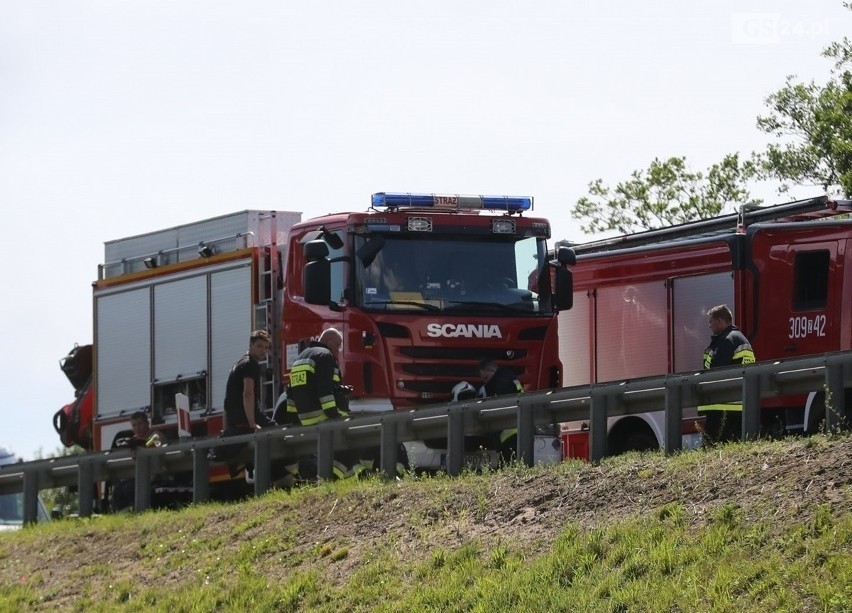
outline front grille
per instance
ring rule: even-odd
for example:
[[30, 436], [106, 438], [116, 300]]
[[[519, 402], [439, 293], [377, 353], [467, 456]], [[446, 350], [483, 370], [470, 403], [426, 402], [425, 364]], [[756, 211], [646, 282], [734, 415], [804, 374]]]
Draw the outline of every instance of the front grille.
[[438, 377], [444, 377], [460, 379], [478, 378], [479, 373], [477, 364], [467, 364], [425, 363], [413, 363], [411, 364], [403, 364], [402, 369], [405, 373], [417, 376]]
[[[463, 380], [470, 382], [477, 388], [481, 383], [476, 365], [464, 371], [460, 370], [458, 374], [455, 373], [435, 375], [436, 376], [449, 377], [444, 379], [429, 378], [420, 380], [405, 379], [401, 379], [404, 389], [419, 393], [427, 392], [433, 394], [450, 396], [453, 386]], [[522, 367], [505, 367], [514, 374], [515, 378], [522, 378], [525, 371]], [[402, 369], [409, 374], [411, 365], [405, 365]], [[421, 373], [416, 373], [425, 376], [431, 376]], [[437, 368], [441, 365], [435, 365]]]
[[487, 358], [499, 361], [511, 361], [523, 359], [527, 356], [527, 351], [523, 349], [496, 349], [474, 348], [428, 347], [400, 347], [399, 352], [403, 355], [416, 359], [451, 360], [462, 360], [478, 362], [482, 359]]
[[403, 382], [406, 390], [418, 392], [426, 392], [447, 396], [451, 393], [452, 387], [459, 381], [449, 381], [421, 380], [416, 381], [408, 380]]

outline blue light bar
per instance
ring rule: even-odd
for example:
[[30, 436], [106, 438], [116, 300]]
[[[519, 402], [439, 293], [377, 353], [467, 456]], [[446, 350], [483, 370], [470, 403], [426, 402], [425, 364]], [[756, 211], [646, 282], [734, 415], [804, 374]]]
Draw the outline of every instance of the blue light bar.
[[380, 192], [372, 195], [372, 206], [394, 208], [403, 207], [449, 209], [478, 209], [508, 211], [513, 212], [530, 210], [532, 206], [532, 197], [504, 196], [463, 195], [453, 194], [420, 194]]

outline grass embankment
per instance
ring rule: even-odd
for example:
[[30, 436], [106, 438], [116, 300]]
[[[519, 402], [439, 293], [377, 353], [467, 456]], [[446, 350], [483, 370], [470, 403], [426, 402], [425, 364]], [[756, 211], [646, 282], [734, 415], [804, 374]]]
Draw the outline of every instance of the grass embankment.
[[0, 611], [43, 609], [203, 611], [221, 610], [648, 611], [696, 610], [747, 611], [852, 611], [852, 438], [834, 437], [739, 445], [666, 457], [661, 454], [629, 455], [596, 464], [568, 463], [546, 469], [517, 467], [491, 474], [318, 485], [229, 505], [206, 504], [175, 512], [154, 512], [55, 522], [0, 536]]

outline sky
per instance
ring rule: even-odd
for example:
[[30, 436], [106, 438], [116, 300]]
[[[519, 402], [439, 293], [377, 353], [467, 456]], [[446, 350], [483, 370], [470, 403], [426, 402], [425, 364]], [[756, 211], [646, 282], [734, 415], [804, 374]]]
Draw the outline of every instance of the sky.
[[[92, 289], [104, 242], [246, 209], [301, 211], [303, 219], [332, 212], [366, 210], [371, 193], [386, 191], [532, 195], [537, 216], [550, 218], [554, 239], [584, 240], [569, 210], [596, 177], [613, 186], [657, 157], [685, 156], [694, 169], [705, 169], [728, 153], [760, 150], [769, 140], [754, 127], [767, 95], [782, 87], [788, 74], [824, 83], [831, 65], [819, 51], [852, 31], [852, 13], [838, 0], [722, 0], [712, 3], [653, 0], [644, 3], [495, 0], [416, 1], [37, 0], [0, 0], [0, 280], [4, 289], [0, 305], [0, 391], [0, 441], [26, 460], [53, 454], [62, 446], [52, 426], [52, 414], [73, 399], [73, 390], [58, 365], [74, 344], [92, 341]], [[793, 193], [804, 198], [821, 192], [810, 186]], [[761, 196], [774, 203], [771, 190]]]

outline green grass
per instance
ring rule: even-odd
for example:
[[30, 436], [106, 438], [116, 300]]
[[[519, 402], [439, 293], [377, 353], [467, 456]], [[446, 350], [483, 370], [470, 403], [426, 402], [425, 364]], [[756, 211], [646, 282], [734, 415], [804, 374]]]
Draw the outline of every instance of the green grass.
[[[511, 481], [499, 481], [496, 475], [463, 475], [459, 478], [428, 477], [388, 483], [377, 480], [303, 488], [290, 494], [277, 492], [236, 504], [205, 504], [178, 511], [151, 512], [55, 522], [0, 537], [0, 610], [147, 611], [557, 611], [852, 611], [852, 516], [847, 507], [822, 505], [805, 515], [781, 514], [776, 518], [771, 507], [744, 500], [723, 500], [698, 518], [689, 492], [703, 491], [723, 478], [740, 479], [749, 474], [749, 465], [765, 461], [770, 466], [784, 456], [784, 442], [728, 446], [705, 453], [624, 456], [603, 467], [567, 463], [553, 469], [569, 493], [573, 484], [620, 477], [653, 485], [661, 481], [686, 497], [639, 512], [590, 524], [567, 516], [558, 531], [524, 543], [501, 534], [469, 538], [471, 529], [501, 510], [492, 504], [502, 488], [524, 487], [534, 494], [540, 469], [513, 467]], [[357, 515], [368, 518], [382, 509], [392, 509], [400, 525], [377, 531], [370, 547], [362, 546], [360, 534], [346, 531], [344, 523]], [[19, 557], [34, 549], [58, 556], [53, 563], [68, 565], [66, 578], [57, 584], [50, 564], [30, 559], [27, 575], [12, 575]], [[819, 454], [831, 441], [795, 442], [797, 452]], [[708, 454], [730, 458], [715, 475], [707, 472]], [[318, 528], [307, 541], [298, 522], [315, 522]], [[802, 504], [791, 495], [788, 504]], [[103, 554], [111, 546], [116, 554]]]

